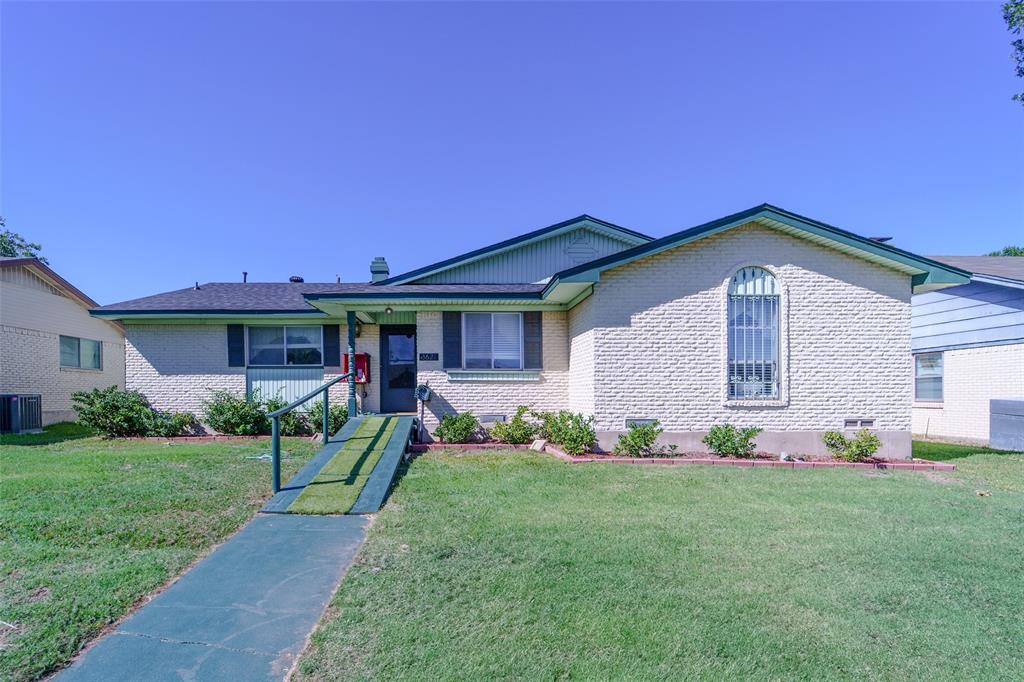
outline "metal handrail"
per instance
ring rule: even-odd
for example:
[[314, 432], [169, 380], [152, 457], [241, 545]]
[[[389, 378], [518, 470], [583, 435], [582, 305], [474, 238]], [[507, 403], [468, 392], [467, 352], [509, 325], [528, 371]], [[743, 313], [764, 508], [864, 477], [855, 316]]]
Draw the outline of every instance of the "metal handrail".
[[[354, 370], [334, 378], [300, 398], [283, 407], [268, 413], [272, 423], [272, 479], [273, 493], [280, 492], [280, 417], [322, 393], [323, 397], [322, 438], [322, 444], [326, 445], [329, 440], [329, 396], [328, 389], [335, 384], [347, 378], [352, 378], [354, 383]], [[349, 418], [354, 418], [356, 415], [350, 413]]]

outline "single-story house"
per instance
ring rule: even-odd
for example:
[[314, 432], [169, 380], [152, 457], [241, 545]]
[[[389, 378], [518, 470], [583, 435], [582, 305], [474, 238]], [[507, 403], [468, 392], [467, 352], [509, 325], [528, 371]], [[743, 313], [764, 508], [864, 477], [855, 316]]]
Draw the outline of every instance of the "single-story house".
[[[726, 422], [763, 427], [757, 443], [764, 450], [824, 454], [819, 435], [826, 430], [872, 428], [881, 436], [883, 457], [910, 456], [913, 359], [911, 352], [911, 295], [967, 283], [970, 273], [766, 204], [685, 230], [656, 238], [585, 215], [394, 276], [382, 257], [373, 260], [370, 283], [307, 283], [296, 277], [288, 283], [209, 283], [94, 309], [93, 315], [125, 325], [127, 386], [143, 392], [157, 408], [202, 412], [204, 400], [214, 388], [300, 395], [339, 373], [348, 337], [366, 364], [366, 382], [358, 385], [364, 411], [399, 412], [417, 410], [414, 388], [423, 383], [433, 389], [424, 422], [431, 430], [444, 414], [467, 411], [492, 419], [507, 417], [521, 404], [542, 410], [568, 409], [593, 416], [602, 448], [609, 448], [632, 420], [657, 419], [682, 450], [702, 450], [701, 438], [710, 426]], [[339, 399], [347, 388], [335, 385]]]
[[941, 290], [917, 294], [912, 298], [912, 346], [915, 364], [915, 389], [912, 432], [927, 437], [950, 439], [987, 444], [990, 439], [990, 401], [1024, 401], [1024, 257], [958, 256], [933, 256], [932, 260], [973, 272], [970, 283]]
[[76, 413], [70, 397], [73, 392], [116, 385], [123, 387], [125, 382], [124, 330], [114, 321], [95, 318], [88, 312], [98, 304], [40, 260], [28, 257], [0, 257], [0, 396], [0, 426], [4, 430], [21, 430], [10, 423], [12, 399], [20, 402], [24, 418], [39, 411], [42, 425], [76, 419]]

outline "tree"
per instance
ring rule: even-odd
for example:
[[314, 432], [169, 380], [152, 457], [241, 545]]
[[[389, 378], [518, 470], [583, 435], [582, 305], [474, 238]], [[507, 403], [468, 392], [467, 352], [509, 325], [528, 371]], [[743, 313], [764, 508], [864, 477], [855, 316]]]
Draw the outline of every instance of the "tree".
[[1011, 256], [1024, 257], [1024, 247], [1020, 246], [1007, 246], [1002, 249], [988, 253], [987, 256]]
[[4, 217], [0, 216], [0, 256], [11, 257], [31, 257], [38, 258], [41, 262], [49, 264], [47, 259], [39, 255], [39, 253], [42, 247], [38, 244], [29, 242], [21, 235], [6, 229]]
[[[1024, 78], [1024, 37], [1020, 37], [1024, 29], [1024, 0], [1009, 0], [1002, 5], [1003, 16], [1009, 31], [1018, 37], [1011, 42], [1013, 49], [1012, 57], [1016, 65], [1015, 72], [1018, 77]], [[1024, 103], [1024, 92], [1013, 95], [1012, 99]]]

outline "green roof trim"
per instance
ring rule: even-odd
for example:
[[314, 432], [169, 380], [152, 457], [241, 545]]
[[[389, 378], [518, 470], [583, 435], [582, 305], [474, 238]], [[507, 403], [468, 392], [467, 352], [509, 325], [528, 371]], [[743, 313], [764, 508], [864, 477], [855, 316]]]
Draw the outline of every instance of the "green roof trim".
[[755, 207], [657, 239], [645, 244], [559, 272], [552, 277], [541, 297], [545, 297], [560, 284], [571, 282], [599, 282], [601, 272], [725, 231], [756, 220], [768, 220], [845, 246], [871, 256], [889, 261], [917, 271], [912, 274], [912, 286], [964, 284], [970, 281], [971, 273], [903, 250], [893, 246], [860, 236], [848, 231], [765, 203]]
[[374, 283], [380, 285], [389, 285], [405, 283], [479, 259], [530, 242], [547, 237], [553, 233], [578, 225], [589, 223], [614, 233], [628, 241], [639, 243], [652, 241], [653, 237], [641, 233], [588, 215], [583, 214], [574, 218], [561, 222], [444, 260], [415, 269]]

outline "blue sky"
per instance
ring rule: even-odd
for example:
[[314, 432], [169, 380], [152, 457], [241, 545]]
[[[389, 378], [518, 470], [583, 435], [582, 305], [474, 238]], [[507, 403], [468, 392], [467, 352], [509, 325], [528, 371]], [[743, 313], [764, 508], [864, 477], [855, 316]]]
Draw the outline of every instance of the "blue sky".
[[862, 234], [895, 236], [897, 245], [923, 254], [976, 254], [1024, 240], [1024, 108], [1008, 98], [1024, 84], [1015, 78], [998, 3], [566, 3], [36, 3], [0, 2], [0, 209], [9, 227], [42, 244], [54, 268], [103, 304], [209, 281], [239, 281], [244, 269], [253, 281], [281, 281], [296, 273], [311, 281], [366, 281], [372, 256], [386, 255], [393, 274], [583, 213], [659, 236], [767, 201]]

